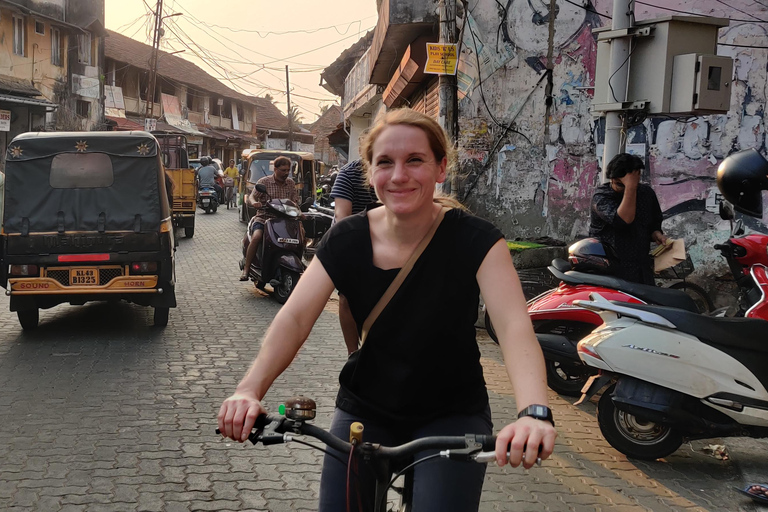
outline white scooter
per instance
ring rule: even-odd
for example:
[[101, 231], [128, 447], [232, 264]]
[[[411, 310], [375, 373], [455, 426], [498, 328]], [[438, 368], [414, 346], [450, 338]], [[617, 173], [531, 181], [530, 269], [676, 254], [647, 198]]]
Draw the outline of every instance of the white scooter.
[[[744, 318], [713, 318], [670, 307], [610, 302], [594, 292], [588, 301], [575, 301], [576, 305], [597, 312], [605, 322], [578, 343], [578, 353], [584, 363], [600, 370], [583, 388], [582, 402], [607, 386], [598, 404], [598, 421], [603, 435], [612, 446], [627, 456], [648, 460], [664, 457], [676, 451], [685, 439], [737, 436], [768, 437], [768, 293], [768, 266], [756, 261], [748, 269], [762, 296], [746, 313]], [[726, 158], [718, 171], [718, 186], [725, 197], [741, 212], [755, 215], [762, 210], [761, 189], [768, 189], [768, 163], [756, 152], [741, 152]], [[759, 260], [767, 257], [764, 245]]]
[[[669, 307], [613, 303], [594, 293], [591, 301], [577, 301], [577, 305], [598, 312], [605, 323], [578, 343], [578, 353], [584, 363], [601, 371], [585, 385], [582, 402], [610, 384], [598, 402], [598, 421], [603, 435], [612, 446], [627, 456], [648, 460], [664, 457], [677, 450], [685, 439], [735, 436], [768, 437], [768, 324], [765, 320], [750, 318], [713, 318]], [[763, 280], [763, 289], [768, 288], [768, 269], [761, 265], [753, 270], [753, 278]], [[768, 305], [764, 294], [763, 305]]]

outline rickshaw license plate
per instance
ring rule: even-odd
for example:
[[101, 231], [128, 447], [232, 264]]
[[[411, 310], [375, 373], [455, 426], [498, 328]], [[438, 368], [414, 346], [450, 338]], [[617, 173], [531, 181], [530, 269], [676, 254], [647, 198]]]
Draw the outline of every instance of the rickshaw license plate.
[[74, 286], [77, 285], [97, 285], [99, 281], [99, 272], [98, 268], [78, 268], [70, 270], [70, 285]]

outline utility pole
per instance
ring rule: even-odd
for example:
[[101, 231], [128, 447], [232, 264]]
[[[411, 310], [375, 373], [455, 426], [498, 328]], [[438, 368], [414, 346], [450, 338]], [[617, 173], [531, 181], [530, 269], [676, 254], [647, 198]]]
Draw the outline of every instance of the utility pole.
[[162, 18], [163, 0], [158, 0], [155, 13], [155, 25], [153, 39], [153, 46], [150, 64], [150, 71], [147, 95], [146, 112], [145, 118], [153, 118], [153, 112], [156, 81], [158, 54], [162, 29]]
[[[627, 101], [627, 90], [630, 62], [632, 36], [629, 32], [626, 36], [612, 38], [610, 47], [608, 103], [623, 103]], [[623, 108], [607, 112], [603, 156], [603, 181], [606, 181], [605, 174], [607, 166], [612, 158], [623, 151], [626, 141], [622, 139], [626, 131], [626, 117]], [[612, 31], [632, 29], [633, 23], [630, 14], [630, 0], [613, 0]]]
[[286, 150], [293, 150], [292, 144], [293, 134], [293, 121], [291, 107], [290, 91], [289, 72], [289, 66], [287, 65], [285, 66], [286, 74], [286, 82], [287, 104], [287, 111], [288, 115], [289, 127], [288, 138], [286, 142]]
[[[458, 115], [457, 84], [455, 75], [441, 74], [438, 79], [439, 105], [438, 121], [448, 135], [452, 146], [455, 147], [457, 143], [458, 127]], [[443, 44], [451, 44], [456, 43], [456, 0], [440, 0], [439, 5], [440, 21], [439, 42]], [[444, 191], [456, 194], [458, 185], [458, 177], [454, 176], [444, 184]]]

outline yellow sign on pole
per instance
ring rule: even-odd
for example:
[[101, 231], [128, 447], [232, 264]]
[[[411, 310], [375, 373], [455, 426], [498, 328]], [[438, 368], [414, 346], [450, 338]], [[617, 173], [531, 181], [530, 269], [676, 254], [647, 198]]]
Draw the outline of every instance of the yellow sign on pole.
[[427, 61], [425, 66], [424, 73], [431, 74], [455, 75], [457, 70], [457, 44], [427, 43]]

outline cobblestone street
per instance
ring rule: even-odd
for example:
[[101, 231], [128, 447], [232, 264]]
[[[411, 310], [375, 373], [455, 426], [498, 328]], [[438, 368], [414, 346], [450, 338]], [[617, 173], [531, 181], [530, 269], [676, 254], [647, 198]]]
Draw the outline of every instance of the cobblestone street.
[[[214, 434], [217, 410], [222, 401], [234, 388], [258, 350], [260, 339], [280, 305], [237, 277], [240, 240], [244, 229], [235, 210], [220, 209], [214, 216], [198, 212], [195, 238], [180, 238], [177, 254], [177, 304], [164, 331], [152, 327], [152, 309], [123, 304], [111, 305], [61, 306], [41, 312], [40, 328], [24, 334], [5, 297], [0, 302], [0, 511], [157, 511], [238, 510], [280, 511], [315, 510], [322, 453], [299, 445], [260, 447], [226, 442]], [[629, 460], [608, 445], [599, 432], [592, 403], [581, 409], [551, 392], [559, 436], [554, 457], [530, 471], [489, 466], [481, 511], [716, 511], [761, 510], [732, 489], [753, 481], [768, 481], [765, 440], [712, 440], [690, 443], [666, 460], [652, 463]], [[318, 401], [317, 425], [328, 427], [337, 388], [337, 375], [346, 357], [333, 299], [289, 370], [278, 379], [264, 402], [275, 411], [281, 400], [299, 393]], [[496, 345], [480, 330], [480, 340], [496, 429], [516, 416], [514, 397]], [[703, 450], [710, 444], [726, 444], [731, 459], [721, 461]]]

